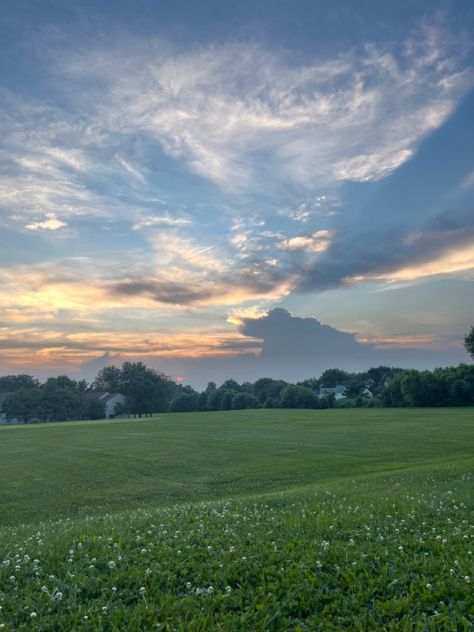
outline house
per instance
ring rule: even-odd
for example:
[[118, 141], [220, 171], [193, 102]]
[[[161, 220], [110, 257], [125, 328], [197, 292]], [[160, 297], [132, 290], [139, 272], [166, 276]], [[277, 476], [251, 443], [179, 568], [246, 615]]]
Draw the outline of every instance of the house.
[[327, 388], [323, 387], [319, 389], [319, 396], [322, 396], [330, 394], [334, 394], [336, 399], [338, 400], [344, 398], [345, 398], [346, 388], [344, 385], [337, 385], [336, 387], [332, 388]]
[[122, 394], [118, 393], [112, 393], [101, 391], [87, 391], [87, 398], [90, 400], [96, 400], [104, 405], [105, 415], [107, 419], [115, 416], [115, 409], [118, 404], [124, 404], [125, 398]]

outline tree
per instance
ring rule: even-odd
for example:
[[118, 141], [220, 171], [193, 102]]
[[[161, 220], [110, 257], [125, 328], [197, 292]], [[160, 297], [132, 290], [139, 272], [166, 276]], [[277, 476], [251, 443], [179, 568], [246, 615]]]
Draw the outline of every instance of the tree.
[[249, 393], [245, 392], [239, 392], [233, 396], [231, 405], [233, 410], [238, 410], [242, 409], [255, 408], [258, 403], [257, 398], [253, 395]]
[[238, 382], [237, 382], [233, 379], [228, 379], [222, 384], [220, 388], [223, 389], [228, 389], [237, 392], [241, 391], [241, 387]]
[[355, 373], [348, 376], [345, 386], [346, 387], [345, 396], [349, 398], [356, 398], [361, 397], [364, 392], [366, 388], [367, 377], [365, 373]]
[[257, 380], [253, 385], [253, 392], [262, 405], [267, 399], [277, 400], [279, 397], [283, 389], [287, 386], [287, 382], [265, 377]]
[[319, 379], [319, 383], [321, 387], [328, 388], [334, 388], [339, 385], [343, 385], [349, 377], [349, 373], [340, 369], [334, 368], [332, 369], [328, 369], [323, 372]]
[[374, 397], [381, 397], [383, 389], [388, 380], [394, 376], [403, 372], [403, 369], [384, 366], [380, 366], [378, 367], [370, 368], [366, 373], [366, 385]]
[[287, 385], [281, 393], [280, 399], [282, 408], [318, 408], [318, 399], [311, 390], [303, 386], [293, 385]]
[[0, 392], [7, 392], [11, 393], [16, 391], [22, 389], [38, 388], [39, 384], [38, 380], [29, 375], [23, 374], [18, 375], [11, 375], [0, 377]]
[[41, 387], [43, 395], [42, 400], [42, 416], [49, 421], [61, 421], [69, 419], [80, 419], [87, 416], [88, 407], [88, 403], [86, 399], [85, 392], [78, 383], [67, 376], [49, 377]]
[[87, 410], [85, 415], [87, 419], [95, 420], [104, 419], [105, 417], [105, 406], [103, 402], [93, 399], [87, 401]]
[[41, 388], [24, 388], [15, 391], [4, 400], [2, 410], [8, 420], [17, 419], [25, 424], [42, 417], [43, 394]]
[[170, 405], [170, 412], [193, 412], [197, 410], [198, 406], [199, 395], [195, 393], [182, 392], [175, 397], [172, 401]]
[[270, 397], [268, 397], [264, 402], [263, 407], [266, 408], [278, 408], [280, 407], [280, 403], [277, 399]]
[[121, 369], [115, 366], [107, 366], [99, 371], [92, 385], [94, 390], [104, 391], [112, 393], [120, 392], [122, 375]]
[[146, 367], [143, 363], [139, 362], [134, 363], [128, 362], [124, 362], [121, 370], [120, 391], [126, 398], [127, 406], [132, 414], [141, 416], [158, 412], [164, 412], [168, 410], [170, 402], [170, 390], [167, 378], [152, 369]]
[[466, 350], [471, 356], [474, 360], [474, 326], [471, 326], [470, 331], [465, 335], [464, 340], [464, 345]]

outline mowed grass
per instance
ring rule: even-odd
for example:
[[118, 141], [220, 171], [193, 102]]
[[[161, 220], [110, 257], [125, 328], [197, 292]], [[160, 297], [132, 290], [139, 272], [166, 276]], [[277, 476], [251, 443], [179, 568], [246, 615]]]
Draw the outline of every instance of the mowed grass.
[[224, 498], [287, 489], [313, 483], [380, 472], [401, 471], [419, 466], [458, 462], [472, 457], [474, 450], [474, 409], [355, 409], [319, 411], [297, 410], [260, 410], [218, 413], [168, 414], [147, 419], [53, 424], [0, 428], [0, 504], [1, 508], [0, 525], [13, 525], [25, 522], [151, 506], [168, 505], [181, 502]]
[[42, 631], [164, 632], [251, 631], [470, 631], [474, 629], [473, 569], [474, 532], [473, 469], [474, 410], [470, 409], [418, 410], [260, 411], [172, 415], [146, 420], [51, 425], [0, 430], [1, 520], [6, 526], [0, 530], [0, 629], [10, 632]]

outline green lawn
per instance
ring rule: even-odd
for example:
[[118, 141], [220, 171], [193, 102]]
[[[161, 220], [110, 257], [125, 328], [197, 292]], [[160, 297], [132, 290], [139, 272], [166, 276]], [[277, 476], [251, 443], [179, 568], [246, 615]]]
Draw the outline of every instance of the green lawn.
[[473, 568], [474, 534], [473, 454], [474, 409], [386, 410], [362, 409], [317, 411], [259, 410], [242, 412], [162, 415], [151, 419], [107, 422], [83, 422], [0, 429], [1, 518], [0, 539], [0, 628], [2, 632], [148, 632], [291, 632], [331, 631], [470, 632], [474, 629]]
[[218, 413], [178, 414], [159, 415], [151, 419], [69, 423], [7, 427], [0, 428], [0, 505], [2, 509], [0, 524], [13, 525], [23, 522], [101, 512], [220, 498], [286, 489], [313, 483], [380, 472], [411, 470], [415, 467], [456, 462], [471, 458], [474, 452], [474, 409], [357, 409], [319, 411], [261, 410]]

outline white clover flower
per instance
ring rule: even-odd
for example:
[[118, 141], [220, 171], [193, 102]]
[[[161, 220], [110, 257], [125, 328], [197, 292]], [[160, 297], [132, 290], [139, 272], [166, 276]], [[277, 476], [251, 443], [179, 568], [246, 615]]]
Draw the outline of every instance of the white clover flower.
[[108, 566], [111, 570], [112, 569], [116, 567], [116, 565], [115, 561], [112, 560], [108, 562]]
[[432, 589], [432, 587], [431, 583], [427, 583], [426, 586], [427, 589], [430, 590]]
[[230, 593], [232, 590], [231, 586], [229, 585], [228, 584], [225, 588], [226, 593]]
[[467, 574], [464, 578], [464, 581], [465, 579], [466, 583], [470, 583], [471, 579], [470, 581], [470, 576], [467, 576]]
[[141, 588], [140, 586], [139, 592], [142, 597], [146, 592], [146, 588], [142, 586]]
[[141, 550], [141, 554], [144, 555], [147, 553], [147, 549], [146, 548], [142, 548]]
[[35, 618], [37, 617], [37, 613], [34, 611], [30, 613], [30, 618], [34, 619]]
[[57, 592], [55, 595], [55, 599], [59, 601], [61, 601], [63, 597], [63, 593], [61, 592]]

